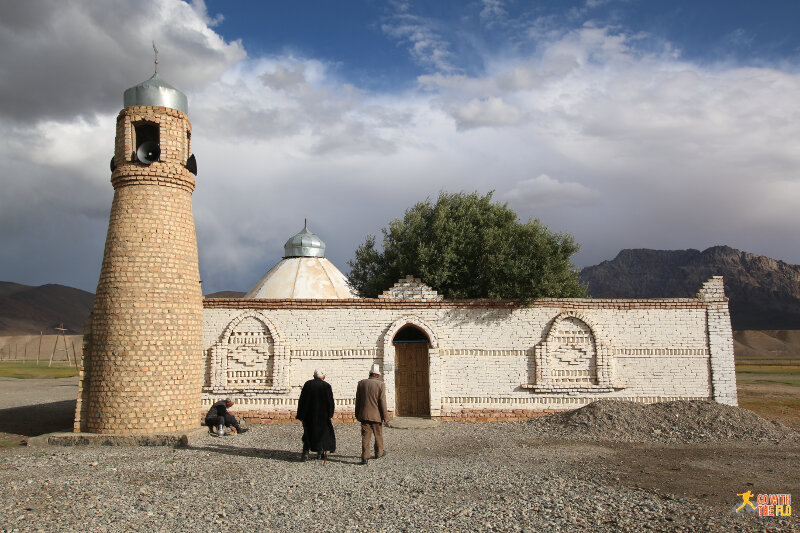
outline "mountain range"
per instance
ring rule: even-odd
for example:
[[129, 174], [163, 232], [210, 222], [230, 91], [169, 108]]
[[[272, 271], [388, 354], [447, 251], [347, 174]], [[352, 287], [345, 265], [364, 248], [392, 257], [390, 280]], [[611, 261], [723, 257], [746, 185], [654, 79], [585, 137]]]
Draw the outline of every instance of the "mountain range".
[[92, 309], [94, 294], [76, 288], [55, 284], [48, 284], [37, 287], [8, 282], [0, 282], [0, 335], [15, 335], [43, 333], [47, 335], [56, 334], [55, 328], [62, 324], [67, 330], [66, 334], [82, 334], [83, 325]]
[[[580, 276], [594, 298], [664, 298], [693, 296], [705, 281], [714, 275], [722, 275], [730, 305], [732, 325], [735, 330], [800, 330], [800, 266], [722, 246], [716, 246], [705, 250], [671, 250], [631, 249], [622, 250], [615, 259], [581, 269]], [[83, 324], [92, 308], [93, 293], [53, 283], [36, 287], [0, 281], [0, 335], [38, 334], [41, 330], [50, 335], [61, 322], [73, 334], [82, 332]], [[206, 297], [241, 297], [244, 293], [232, 291], [222, 291]]]
[[767, 330], [800, 329], [800, 266], [788, 264], [782, 261], [737, 250], [727, 246], [715, 246], [702, 251], [692, 249], [673, 251], [642, 249], [624, 249], [612, 260], [582, 269], [580, 276], [582, 281], [587, 284], [591, 295], [597, 298], [664, 298], [693, 296], [705, 281], [714, 275], [722, 275], [731, 313], [732, 327], [737, 330]]

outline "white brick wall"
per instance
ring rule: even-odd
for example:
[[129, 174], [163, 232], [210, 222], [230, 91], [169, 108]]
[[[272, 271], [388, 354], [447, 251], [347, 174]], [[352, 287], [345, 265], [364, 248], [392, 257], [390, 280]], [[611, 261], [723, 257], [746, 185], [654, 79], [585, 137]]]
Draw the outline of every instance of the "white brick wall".
[[[341, 306], [332, 301], [302, 309], [284, 305], [274, 309], [220, 308], [208, 303], [204, 313], [204, 404], [224, 395], [238, 398], [239, 410], [294, 409], [300, 388], [317, 367], [325, 370], [340, 409], [351, 411], [357, 382], [367, 375], [371, 363], [384, 364], [390, 410], [395, 400], [393, 334], [407, 322], [427, 331], [431, 339], [430, 360], [431, 414], [437, 416], [441, 409], [568, 409], [601, 398], [623, 398], [646, 402], [682, 398], [711, 398], [724, 403], [737, 404], [730, 320], [721, 284], [712, 279], [710, 288], [693, 299], [675, 299], [667, 301], [571, 300], [551, 300], [525, 308], [464, 307], [418, 303], [411, 310], [377, 305], [375, 300], [365, 301], [363, 307]], [[214, 375], [211, 355], [215, 349], [224, 351], [223, 338], [231, 323], [243, 315], [264, 317], [277, 353], [285, 355], [274, 363], [276, 372], [283, 372], [284, 390], [212, 391], [209, 377]], [[563, 379], [547, 383], [543, 376], [552, 376], [557, 369], [569, 378], [570, 360], [556, 360], [557, 341], [568, 337], [549, 336], [552, 325], [567, 319], [585, 322], [596, 346], [597, 374], [572, 386]], [[585, 342], [567, 350], [586, 350]]]

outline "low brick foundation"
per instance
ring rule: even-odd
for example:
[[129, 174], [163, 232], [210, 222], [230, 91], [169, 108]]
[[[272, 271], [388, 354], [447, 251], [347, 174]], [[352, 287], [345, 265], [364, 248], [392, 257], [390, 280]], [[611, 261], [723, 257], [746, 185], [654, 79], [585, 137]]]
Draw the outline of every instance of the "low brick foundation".
[[[256, 411], [247, 410], [245, 411], [238, 411], [233, 409], [229, 411], [238, 419], [245, 419], [247, 423], [251, 425], [256, 424], [280, 424], [299, 423], [300, 421], [295, 418], [296, 411], [292, 410]], [[333, 422], [338, 423], [347, 423], [355, 421], [355, 417], [353, 412], [334, 412]]]
[[458, 409], [454, 410], [442, 409], [442, 414], [440, 419], [444, 421], [476, 421], [495, 422], [523, 420], [544, 416], [562, 411], [564, 410], [546, 409], [504, 409], [498, 410], [476, 409]]
[[[443, 409], [441, 416], [435, 418], [444, 421], [459, 421], [464, 422], [468, 421], [495, 422], [523, 420], [544, 416], [563, 411], [552, 409], [514, 409], [496, 410], [474, 409], [457, 409], [453, 410]], [[231, 410], [230, 412], [239, 419], [244, 418], [248, 424], [277, 424], [300, 423], [295, 417], [295, 411], [284, 410], [264, 411], [241, 411]], [[333, 423], [350, 423], [355, 422], [354, 412], [349, 411], [335, 412], [333, 419]], [[391, 412], [390, 418], [394, 417]]]

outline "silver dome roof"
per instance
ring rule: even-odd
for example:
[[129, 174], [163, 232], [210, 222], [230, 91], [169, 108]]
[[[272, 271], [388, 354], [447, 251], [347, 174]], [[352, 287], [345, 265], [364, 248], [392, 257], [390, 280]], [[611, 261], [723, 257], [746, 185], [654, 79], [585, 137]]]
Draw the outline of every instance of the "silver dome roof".
[[326, 245], [319, 237], [308, 230], [306, 224], [302, 230], [287, 241], [284, 246], [284, 257], [325, 257], [325, 253]]
[[157, 71], [151, 78], [124, 91], [124, 108], [135, 106], [161, 106], [182, 111], [188, 115], [188, 103], [186, 95], [181, 92], [159, 77]]

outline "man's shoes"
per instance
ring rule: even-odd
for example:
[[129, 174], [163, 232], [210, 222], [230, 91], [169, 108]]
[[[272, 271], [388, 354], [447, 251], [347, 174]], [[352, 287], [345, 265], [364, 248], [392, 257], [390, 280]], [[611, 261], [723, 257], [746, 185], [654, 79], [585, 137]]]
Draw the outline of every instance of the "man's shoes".
[[210, 426], [209, 429], [209, 434], [214, 437], [218, 437], [218, 435], [216, 429], [216, 428]]
[[301, 456], [301, 462], [305, 462], [309, 459], [309, 455], [307, 452], [303, 452]]
[[376, 459], [382, 458], [386, 456], [387, 454], [386, 450], [383, 450], [382, 454], [379, 456], [376, 455], [375, 458]]
[[368, 465], [368, 459], [364, 458], [362, 458], [360, 464], [363, 465]]
[[250, 430], [248, 429], [250, 428], [244, 427], [243, 428], [239, 428], [241, 429], [237, 432], [240, 434], [242, 434]]

